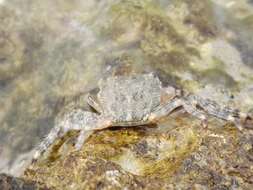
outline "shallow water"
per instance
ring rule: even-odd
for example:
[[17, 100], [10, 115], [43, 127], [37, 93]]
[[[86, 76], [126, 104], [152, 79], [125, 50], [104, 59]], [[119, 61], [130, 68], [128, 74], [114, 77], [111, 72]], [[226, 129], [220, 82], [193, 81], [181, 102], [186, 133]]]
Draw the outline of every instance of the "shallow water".
[[253, 26], [253, 5], [252, 1], [241, 0], [240, 2], [227, 0], [219, 1], [193, 1], [192, 6], [186, 1], [154, 1], [148, 0], [130, 1], [107, 0], [109, 1], [87, 0], [63, 1], [1, 0], [0, 5], [0, 171], [18, 175], [24, 166], [26, 160], [31, 156], [30, 152], [36, 145], [49, 131], [53, 126], [55, 116], [67, 101], [96, 87], [98, 79], [110, 75], [149, 72], [156, 72], [164, 83], [180, 86], [206, 97], [241, 108], [244, 112], [253, 109], [253, 38], [252, 34]]

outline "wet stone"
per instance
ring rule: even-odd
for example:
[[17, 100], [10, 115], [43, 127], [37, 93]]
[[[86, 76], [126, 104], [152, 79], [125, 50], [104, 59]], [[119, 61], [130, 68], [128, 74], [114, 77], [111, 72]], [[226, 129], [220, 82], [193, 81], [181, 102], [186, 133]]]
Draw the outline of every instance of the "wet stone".
[[[202, 128], [197, 120], [191, 118], [187, 115], [181, 113], [174, 115], [162, 122], [156, 127], [150, 127], [146, 126], [125, 128], [116, 128], [108, 129], [96, 132], [89, 138], [80, 151], [76, 151], [73, 145], [73, 141], [64, 139], [59, 148], [59, 142], [52, 146], [55, 148], [49, 149], [47, 155], [31, 166], [25, 171], [24, 178], [38, 182], [45, 182], [49, 187], [53, 187], [57, 189], [95, 189], [152, 189], [157, 188], [161, 189], [166, 188], [172, 189], [197, 187], [204, 189], [229, 189], [233, 188], [250, 189], [253, 187], [252, 178], [253, 174], [252, 169], [253, 160], [248, 156], [251, 155], [252, 143], [251, 134], [247, 131], [240, 132], [231, 125], [226, 125], [222, 128], [222, 124], [215, 121], [210, 121], [207, 129]], [[47, 159], [51, 156], [55, 154], [59, 155], [53, 160]], [[72, 134], [67, 139], [72, 138], [76, 138], [76, 134]], [[188, 125], [191, 119], [192, 124]]]
[[27, 181], [23, 179], [10, 176], [9, 176], [5, 174], [0, 174], [0, 189], [3, 190], [51, 190], [48, 188], [42, 186], [44, 185], [38, 185], [40, 184], [31, 181]]

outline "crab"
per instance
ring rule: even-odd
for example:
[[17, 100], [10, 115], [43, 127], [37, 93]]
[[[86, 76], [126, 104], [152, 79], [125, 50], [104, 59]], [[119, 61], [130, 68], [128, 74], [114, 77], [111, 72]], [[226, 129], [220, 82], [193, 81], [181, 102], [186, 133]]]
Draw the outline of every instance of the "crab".
[[[64, 115], [64, 117], [56, 121], [54, 126], [46, 138], [41, 142], [36, 151], [33, 159], [36, 160], [41, 156], [56, 139], [61, 137], [71, 130], [76, 130], [80, 131], [79, 135], [76, 142], [75, 147], [78, 151], [82, 147], [85, 141], [94, 131], [112, 127], [122, 127], [146, 125], [148, 124], [157, 123], [161, 118], [165, 117], [178, 108], [181, 108], [191, 115], [201, 120], [202, 126], [207, 126], [207, 116], [210, 115], [226, 121], [233, 122], [238, 129], [242, 129], [242, 122], [248, 117], [248, 114], [243, 113], [238, 110], [227, 107], [222, 107], [215, 102], [209, 99], [205, 99], [190, 93], [185, 93], [183, 90], [177, 89], [171, 86], [163, 87], [158, 77], [151, 73], [132, 76], [120, 76], [110, 77], [104, 80], [99, 80], [99, 91], [96, 97], [89, 94], [87, 97], [87, 102], [96, 112], [87, 111], [80, 109], [76, 109]], [[164, 97], [168, 97], [166, 101], [164, 101]]]

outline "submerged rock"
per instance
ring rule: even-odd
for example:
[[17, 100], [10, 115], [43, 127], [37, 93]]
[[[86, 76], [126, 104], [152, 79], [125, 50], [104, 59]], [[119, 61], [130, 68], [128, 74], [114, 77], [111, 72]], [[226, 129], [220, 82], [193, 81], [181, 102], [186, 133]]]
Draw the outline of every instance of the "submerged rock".
[[1, 7], [0, 8], [0, 24], [1, 22], [0, 29], [0, 81], [8, 80], [12, 80], [15, 77], [22, 71], [24, 64], [24, 60], [23, 60], [25, 52], [25, 48], [24, 43], [21, 39], [17, 30], [18, 30], [17, 23], [16, 23], [18, 18], [15, 12], [5, 8]]

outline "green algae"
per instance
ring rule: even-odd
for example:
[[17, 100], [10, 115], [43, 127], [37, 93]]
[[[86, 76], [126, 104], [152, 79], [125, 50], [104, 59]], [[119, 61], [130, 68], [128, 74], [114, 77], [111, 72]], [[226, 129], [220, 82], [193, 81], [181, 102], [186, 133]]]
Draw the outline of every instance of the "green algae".
[[125, 28], [129, 28], [129, 26], [138, 27], [139, 39], [140, 47], [145, 53], [157, 55], [161, 52], [166, 52], [170, 51], [172, 47], [177, 45], [182, 47], [185, 43], [183, 37], [179, 35], [170, 23], [170, 20], [164, 13], [160, 6], [156, 6], [150, 1], [143, 1], [136, 3], [136, 1], [122, 1], [112, 7], [111, 9], [113, 20], [112, 26], [118, 27], [111, 30], [117, 37], [121, 33], [128, 32], [128, 30], [121, 30]]
[[213, 37], [217, 36], [218, 30], [216, 25], [215, 24], [214, 16], [213, 13], [212, 2], [208, 0], [199, 1], [197, 0], [186, 0], [185, 2], [187, 3], [188, 7], [189, 10], [191, 14], [187, 15], [189, 16], [185, 18], [185, 23], [194, 25], [201, 35], [202, 36], [209, 38], [213, 38]]
[[231, 88], [236, 88], [238, 83], [234, 80], [232, 76], [231, 76], [223, 70], [221, 69], [212, 68], [214, 69], [208, 69], [199, 74], [202, 82], [205, 84], [212, 84], [224, 86], [233, 89]]
[[121, 1], [111, 6], [111, 12], [112, 14], [123, 15], [129, 16], [130, 19], [134, 19], [133, 21], [137, 18], [139, 17], [134, 14], [141, 15], [142, 17], [142, 14], [159, 15], [164, 15], [163, 10], [162, 12], [162, 7], [154, 1], [152, 0], [143, 0], [137, 1], [132, 0], [128, 0], [124, 1]]
[[186, 69], [189, 61], [189, 58], [186, 52], [190, 54], [195, 56], [198, 52], [193, 48], [187, 47], [183, 36], [179, 35], [171, 23], [170, 18], [165, 15], [161, 7], [157, 6], [153, 6], [152, 1], [144, 1], [137, 6], [134, 1], [122, 1], [112, 7], [112, 16], [115, 20], [112, 25], [117, 27], [121, 29], [118, 30], [114, 28], [111, 29], [113, 36], [119, 36], [115, 38], [117, 39], [129, 31], [127, 30], [121, 30], [124, 28], [128, 28], [132, 26], [134, 29], [132, 31], [136, 29], [136, 39], [138, 43], [138, 48], [142, 50], [148, 61], [154, 68], [159, 69], [171, 71], [175, 70]]
[[[146, 57], [147, 62], [155, 69], [165, 71], [171, 75], [174, 71], [187, 71], [194, 74], [194, 70], [190, 65], [192, 58], [196, 59], [196, 58], [200, 59], [201, 55], [197, 47], [188, 44], [187, 39], [183, 36], [184, 32], [180, 31], [180, 33], [176, 30], [178, 27], [176, 23], [166, 14], [164, 9], [156, 4], [155, 6], [153, 1], [121, 1], [111, 7], [112, 23], [107, 31], [111, 34], [111, 38], [119, 42], [131, 35], [131, 39], [136, 42], [136, 49], [141, 49]], [[193, 5], [187, 1], [180, 2], [173, 2], [178, 5], [186, 4], [190, 12], [193, 12], [194, 17], [189, 18], [200, 32], [200, 37], [209, 37], [216, 32], [214, 32], [213, 21], [207, 18], [210, 18], [212, 4], [206, 1], [202, 2], [197, 2]], [[192, 30], [183, 23], [184, 30]], [[131, 28], [131, 33], [129, 33], [129, 28]]]
[[184, 50], [184, 46], [186, 45], [183, 37], [178, 34], [174, 28], [170, 24], [169, 20], [165, 16], [165, 18], [158, 16], [156, 16], [152, 15], [151, 18], [146, 21], [146, 30], [144, 30], [144, 39], [141, 43], [141, 47], [144, 52], [148, 55], [158, 56], [159, 55], [164, 52], [169, 52], [173, 50], [178, 50], [182, 49], [182, 51]]
[[168, 53], [162, 53], [158, 56], [149, 56], [149, 62], [154, 68], [162, 70], [169, 73], [173, 73], [173, 71], [184, 71], [188, 69], [189, 69], [189, 60], [188, 56], [183, 53], [179, 51], [171, 51]]
[[15, 23], [17, 16], [14, 11], [0, 7], [0, 24], [1, 22], [0, 29], [0, 81], [9, 80], [11, 80], [16, 77], [18, 73], [19, 73], [23, 70], [24, 64], [25, 45], [21, 38], [20, 37], [17, 31], [17, 27]]
[[252, 29], [253, 29], [253, 28], [250, 27], [252, 27], [253, 23], [253, 15], [252, 14], [248, 16], [243, 19], [242, 21], [245, 25], [246, 26], [251, 28]]

